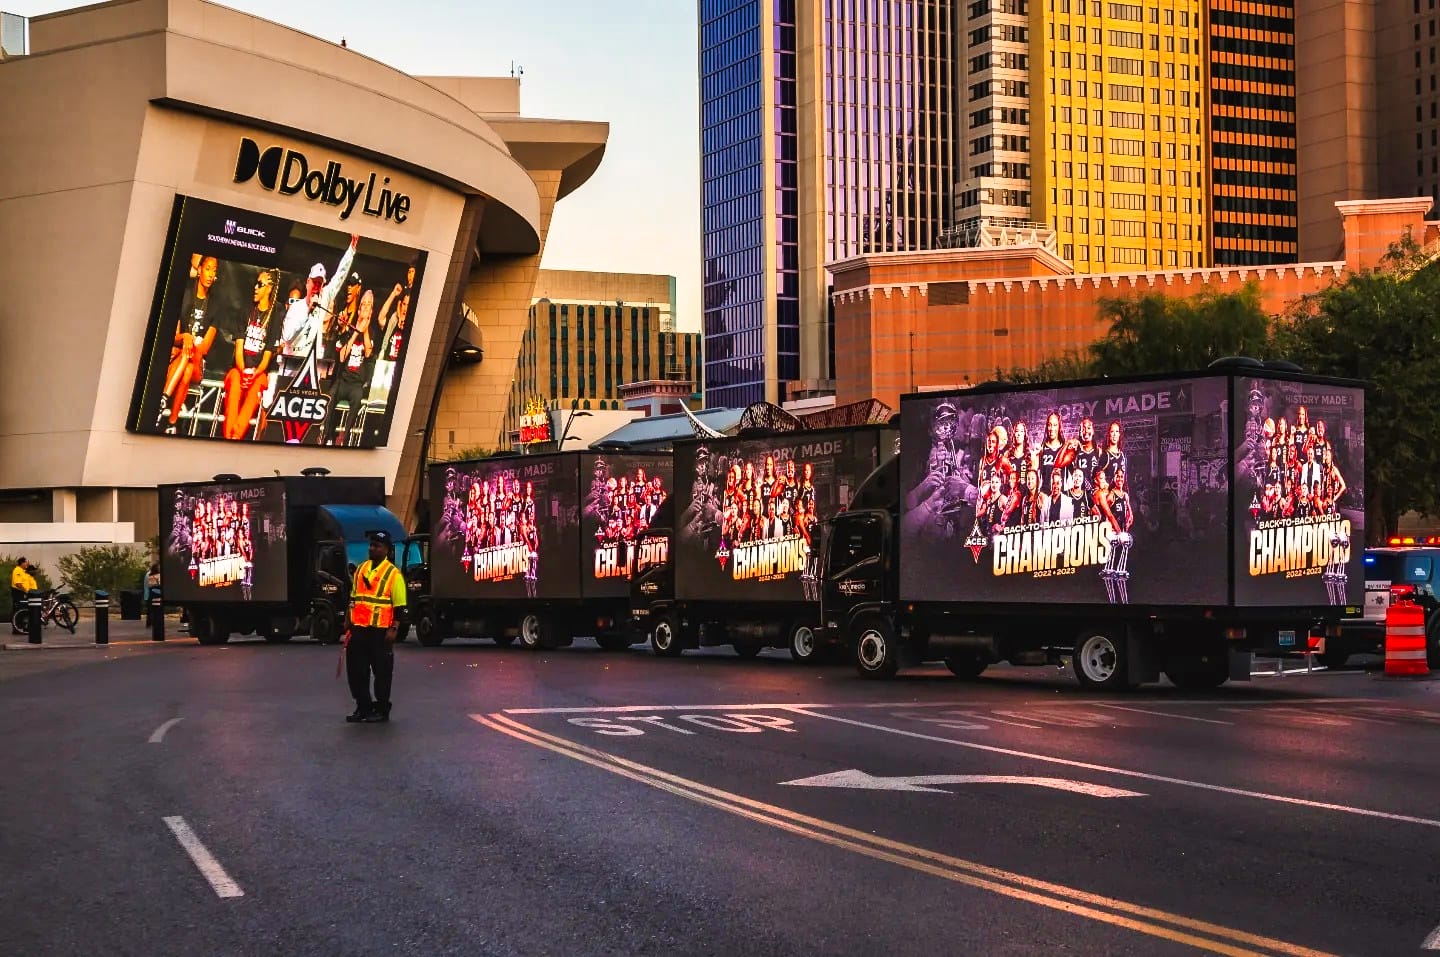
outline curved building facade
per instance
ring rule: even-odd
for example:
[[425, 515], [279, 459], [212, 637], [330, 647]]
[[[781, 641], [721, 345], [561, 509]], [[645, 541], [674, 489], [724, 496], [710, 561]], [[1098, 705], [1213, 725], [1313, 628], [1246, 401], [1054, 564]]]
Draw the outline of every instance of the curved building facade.
[[[382, 475], [398, 512], [413, 510], [429, 430], [444, 406], [459, 408], [478, 429], [498, 432], [553, 203], [589, 178], [603, 156], [606, 124], [522, 118], [517, 80], [410, 76], [342, 46], [201, 0], [119, 0], [32, 19], [27, 54], [0, 62], [0, 100], [7, 113], [7, 148], [0, 155], [0, 330], [8, 360], [0, 394], [0, 543], [137, 541], [154, 533], [154, 485], [230, 473], [265, 475], [319, 466], [339, 475]], [[462, 353], [485, 361], [457, 369], [452, 358]], [[491, 374], [508, 386], [485, 396]]]

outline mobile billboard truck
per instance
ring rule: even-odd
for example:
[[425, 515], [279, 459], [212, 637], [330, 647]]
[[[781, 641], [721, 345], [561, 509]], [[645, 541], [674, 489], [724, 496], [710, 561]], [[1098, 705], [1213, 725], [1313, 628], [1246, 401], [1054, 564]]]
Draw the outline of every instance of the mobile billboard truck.
[[819, 635], [819, 548], [823, 523], [842, 511], [864, 478], [883, 460], [894, 455], [899, 432], [880, 426], [856, 427], [680, 442], [674, 446], [676, 496], [651, 529], [656, 544], [631, 585], [632, 628], [661, 656], [676, 656], [689, 647], [731, 645], [741, 656], [753, 656], [766, 647], [788, 647], [796, 660], [811, 661], [825, 646]]
[[429, 591], [420, 596], [418, 634], [423, 644], [438, 645], [451, 635], [488, 637], [503, 645], [518, 641], [527, 648], [553, 648], [571, 644], [574, 637], [593, 635], [604, 650], [620, 650], [633, 643], [628, 627], [630, 579], [656, 546], [648, 530], [671, 493], [671, 460], [668, 454], [569, 452], [435, 464], [430, 474], [432, 527], [428, 555]]
[[184, 607], [192, 632], [202, 645], [223, 644], [234, 634], [256, 634], [277, 643], [306, 632], [323, 644], [338, 642], [348, 602], [353, 568], [367, 559], [369, 532], [385, 531], [398, 541], [404, 534], [398, 518], [384, 507], [385, 493], [383, 478], [339, 478], [316, 474], [248, 480], [220, 476], [211, 481], [159, 487], [162, 579], [165, 603]]
[[1194, 374], [1018, 387], [1000, 386], [906, 396], [901, 403], [902, 455], [869, 478], [848, 511], [833, 522], [822, 576], [824, 629], [846, 642], [863, 677], [891, 677], [902, 664], [943, 660], [958, 677], [976, 677], [991, 663], [1073, 665], [1082, 685], [1111, 690], [1157, 680], [1161, 671], [1182, 688], [1207, 688], [1249, 677], [1252, 654], [1304, 651], [1311, 634], [1335, 635], [1347, 607], [1361, 604], [1364, 576], [1364, 393], [1361, 384], [1285, 373], [1242, 360]]

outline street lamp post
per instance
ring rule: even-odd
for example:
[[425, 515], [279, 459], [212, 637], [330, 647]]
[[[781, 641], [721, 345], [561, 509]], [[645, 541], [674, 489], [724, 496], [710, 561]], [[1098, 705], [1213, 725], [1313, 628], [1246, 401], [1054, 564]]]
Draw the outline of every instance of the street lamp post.
[[592, 417], [592, 413], [588, 411], [577, 411], [579, 403], [579, 399], [573, 399], [565, 425], [560, 438], [556, 444], [556, 451], [563, 451], [563, 445], [568, 439], [571, 426], [575, 418], [580, 417]]

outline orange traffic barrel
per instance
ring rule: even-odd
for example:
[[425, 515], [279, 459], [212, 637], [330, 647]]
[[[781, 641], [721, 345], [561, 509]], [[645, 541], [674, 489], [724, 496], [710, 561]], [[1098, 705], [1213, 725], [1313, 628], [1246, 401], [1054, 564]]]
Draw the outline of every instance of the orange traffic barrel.
[[1429, 674], [1426, 649], [1425, 611], [1421, 606], [1407, 602], [1391, 604], [1386, 614], [1385, 662], [1384, 673], [1390, 676], [1421, 676]]

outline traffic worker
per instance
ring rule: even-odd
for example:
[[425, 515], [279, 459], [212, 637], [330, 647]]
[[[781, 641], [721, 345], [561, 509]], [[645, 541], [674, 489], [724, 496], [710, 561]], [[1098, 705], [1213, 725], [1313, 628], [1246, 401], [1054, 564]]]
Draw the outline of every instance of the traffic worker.
[[[347, 620], [346, 661], [349, 686], [357, 708], [346, 720], [350, 722], [384, 722], [389, 721], [394, 660], [392, 647], [398, 636], [399, 617], [403, 615], [407, 600], [403, 575], [390, 560], [391, 537], [383, 531], [369, 532], [369, 559], [355, 570]], [[370, 674], [374, 671], [374, 694], [372, 699]]]

